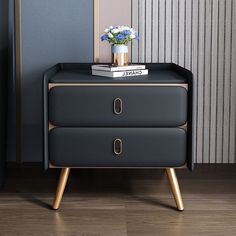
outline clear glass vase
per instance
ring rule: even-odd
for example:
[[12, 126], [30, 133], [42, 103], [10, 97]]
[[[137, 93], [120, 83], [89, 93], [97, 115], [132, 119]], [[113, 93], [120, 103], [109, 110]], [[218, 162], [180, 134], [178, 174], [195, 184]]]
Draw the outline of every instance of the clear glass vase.
[[126, 45], [113, 45], [111, 46], [112, 58], [112, 66], [117, 66], [115, 67], [122, 66], [128, 66], [128, 46]]

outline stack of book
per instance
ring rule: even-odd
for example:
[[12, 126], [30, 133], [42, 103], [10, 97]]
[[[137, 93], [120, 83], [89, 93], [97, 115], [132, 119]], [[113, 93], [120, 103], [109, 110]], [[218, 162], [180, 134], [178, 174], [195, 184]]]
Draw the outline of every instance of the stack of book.
[[110, 77], [125, 77], [136, 76], [147, 75], [148, 73], [148, 69], [146, 69], [145, 65], [131, 64], [127, 66], [119, 67], [113, 67], [109, 65], [104, 65], [98, 64], [100, 65], [92, 65], [92, 75]]

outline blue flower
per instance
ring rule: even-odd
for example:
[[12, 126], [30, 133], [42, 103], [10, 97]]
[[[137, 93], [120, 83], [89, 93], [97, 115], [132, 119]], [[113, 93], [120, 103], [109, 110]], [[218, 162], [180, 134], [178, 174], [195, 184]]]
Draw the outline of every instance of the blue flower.
[[138, 34], [135, 34], [135, 39], [138, 40], [139, 40], [139, 38]]
[[101, 36], [101, 41], [109, 40], [108, 39], [108, 35], [105, 34]]
[[128, 30], [124, 30], [123, 32], [122, 30], [122, 34], [126, 36], [128, 36], [132, 33]]
[[125, 36], [123, 34], [119, 33], [116, 37], [117, 40], [120, 41], [124, 40], [125, 38]]

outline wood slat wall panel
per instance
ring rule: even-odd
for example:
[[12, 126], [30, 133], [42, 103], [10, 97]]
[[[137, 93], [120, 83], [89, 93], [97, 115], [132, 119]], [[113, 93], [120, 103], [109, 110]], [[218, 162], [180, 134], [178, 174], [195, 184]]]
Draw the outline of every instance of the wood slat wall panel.
[[[131, 21], [132, 25], [134, 28], [135, 29], [139, 31], [139, 5], [134, 3], [136, 3], [136, 0], [132, 0], [132, 1], [131, 5], [132, 9]], [[132, 48], [132, 60], [133, 62], [137, 62], [139, 61], [138, 59], [138, 55], [139, 41], [137, 41], [133, 43]]]
[[146, 56], [145, 60], [148, 64], [149, 63], [151, 62], [152, 54], [152, 48], [151, 50], [152, 42], [152, 0], [146, 0], [146, 7], [145, 11], [146, 17], [146, 22], [145, 39], [146, 43], [145, 58]]
[[236, 137], [236, 61], [236, 1], [232, 0], [144, 0], [140, 1], [132, 0], [132, 25], [139, 31], [140, 37], [140, 41], [137, 48], [133, 47], [133, 55], [140, 55], [132, 57], [133, 61], [145, 62], [173, 62], [192, 70], [195, 78], [194, 96], [196, 102], [194, 106], [195, 144], [196, 162], [201, 163], [236, 163], [235, 153]]
[[[178, 54], [179, 34], [179, 20], [178, 1], [180, 0], [172, 0], [172, 62], [177, 63], [178, 63]], [[154, 0], [153, 0], [154, 2], [156, 1]], [[157, 62], [156, 60], [155, 62]]]
[[198, 155], [199, 151], [200, 150], [196, 148], [197, 146], [197, 142], [196, 142], [198, 134], [197, 123], [198, 105], [197, 107], [198, 87], [198, 79], [197, 81], [198, 75], [198, 51], [199, 45], [198, 41], [199, 17], [199, 12], [198, 8], [199, 4], [198, 0], [192, 0], [192, 47], [191, 64], [192, 70], [194, 77], [194, 89], [193, 87], [194, 93], [194, 98], [196, 102], [194, 102], [194, 107], [193, 112], [194, 110], [193, 117], [193, 121], [195, 129], [194, 136], [194, 138], [195, 142], [193, 143], [195, 148], [195, 159], [198, 159], [196, 158]]
[[211, 25], [212, 27], [212, 21], [211, 0], [205, 0], [205, 34], [204, 45], [205, 43], [204, 50], [204, 64], [205, 68], [203, 80], [203, 100], [204, 104], [203, 109], [204, 114], [203, 127], [203, 157], [204, 163], [208, 163], [209, 162], [210, 142], [214, 139], [210, 139], [210, 121], [211, 105], [210, 107], [211, 99], [211, 52], [212, 46], [211, 42], [212, 30]]
[[165, 21], [166, 19], [165, 41], [166, 45], [165, 46], [165, 61], [171, 61], [172, 53], [172, 39], [172, 26], [171, 17], [172, 13], [171, 0], [166, 0], [166, 7], [165, 12], [166, 17]]
[[211, 79], [209, 84], [210, 88], [210, 138], [210, 151], [209, 155], [210, 163], [212, 163], [216, 162], [216, 143], [217, 125], [216, 121], [217, 111], [217, 107], [216, 103], [217, 99], [217, 67], [218, 57], [217, 59], [218, 51], [218, 21], [219, 17], [218, 12], [218, 0], [214, 0], [213, 2], [212, 0], [212, 12], [211, 17], [212, 15], [211, 41], [212, 45], [210, 54], [211, 54]]
[[179, 44], [178, 59], [178, 63], [179, 65], [184, 67], [185, 65], [185, 38], [186, 40], [185, 33], [186, 24], [185, 17], [185, 0], [179, 0], [179, 6], [178, 4], [179, 14]]
[[230, 64], [231, 56], [231, 49], [232, 51], [231, 42], [231, 19], [232, 21], [231, 15], [232, 11], [231, 10], [231, 1], [233, 0], [226, 0], [225, 3], [225, 39], [224, 62], [225, 66], [224, 75], [224, 99], [223, 124], [223, 158], [225, 158], [225, 162], [229, 160], [229, 131], [230, 127], [229, 125], [230, 121], [229, 119], [229, 115], [230, 107], [229, 109], [230, 101], [230, 90], [231, 70], [231, 62]]
[[236, 137], [235, 139], [236, 131], [236, 121], [235, 123], [236, 112], [236, 68], [235, 64], [236, 60], [236, 24], [234, 24], [236, 21], [236, 1], [232, 1], [232, 41], [231, 68], [231, 87], [230, 106], [230, 149], [229, 162], [232, 163], [236, 163], [236, 154], [235, 156], [236, 150]]
[[[145, 25], [146, 19], [146, 0], [145, 1], [141, 0], [138, 1], [139, 5], [139, 10], [138, 8], [139, 14], [139, 24], [138, 26], [140, 38], [138, 52], [139, 50], [139, 62], [145, 62], [145, 55], [146, 41], [145, 43], [146, 35], [145, 36], [146, 23]], [[144, 19], [145, 19], [145, 20], [141, 20]]]
[[197, 141], [197, 161], [198, 163], [202, 162], [205, 163], [205, 160], [203, 156], [203, 141], [207, 141], [203, 134], [203, 128], [204, 113], [203, 115], [204, 110], [203, 101], [204, 87], [204, 83], [205, 59], [205, 0], [199, 0], [199, 26], [198, 39], [199, 37], [198, 45], [199, 43], [198, 50], [198, 76], [196, 79], [198, 80], [197, 95], [198, 93], [197, 101], [196, 99], [198, 109], [197, 118], [197, 127], [198, 133], [196, 143]]
[[166, 0], [159, 0], [159, 62], [165, 62], [165, 22], [165, 4]]
[[[158, 61], [159, 54], [159, 50], [158, 43], [157, 43], [159, 39], [159, 16], [158, 12], [159, 14], [158, 8], [159, 10], [159, 1], [152, 1], [152, 62]], [[136, 0], [133, 0], [133, 2], [136, 2]]]
[[225, 0], [219, 0], [219, 16], [218, 21], [219, 19], [218, 34], [218, 41], [219, 39], [218, 48], [218, 63], [217, 67], [218, 71], [217, 84], [217, 112], [216, 117], [217, 115], [217, 120], [216, 149], [216, 162], [218, 163], [222, 163], [223, 161], [223, 109], [223, 95], [224, 91], [223, 86], [224, 68], [224, 42], [225, 36], [224, 38], [225, 24]]
[[192, 48], [192, 14], [192, 2], [191, 0], [187, 0], [186, 3], [185, 9], [186, 11], [186, 16], [185, 14], [186, 20], [186, 26], [185, 31], [186, 35], [185, 48], [185, 67], [190, 70], [192, 70], [191, 60]]

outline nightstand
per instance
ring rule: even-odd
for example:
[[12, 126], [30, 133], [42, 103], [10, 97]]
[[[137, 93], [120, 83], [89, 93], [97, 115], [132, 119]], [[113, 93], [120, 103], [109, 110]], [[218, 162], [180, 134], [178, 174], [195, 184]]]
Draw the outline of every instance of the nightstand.
[[150, 75], [137, 77], [114, 78], [91, 76], [91, 64], [80, 64], [62, 63], [54, 66], [44, 74], [44, 160], [45, 168], [62, 168], [53, 208], [58, 210], [71, 168], [165, 168], [177, 206], [180, 211], [184, 209], [180, 191], [174, 168], [188, 167], [191, 171], [193, 167], [192, 142], [192, 72], [173, 64], [146, 64]]

